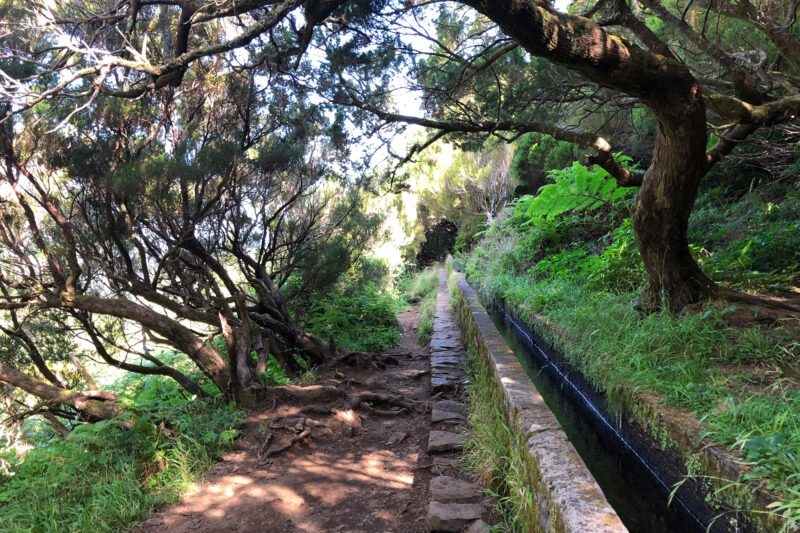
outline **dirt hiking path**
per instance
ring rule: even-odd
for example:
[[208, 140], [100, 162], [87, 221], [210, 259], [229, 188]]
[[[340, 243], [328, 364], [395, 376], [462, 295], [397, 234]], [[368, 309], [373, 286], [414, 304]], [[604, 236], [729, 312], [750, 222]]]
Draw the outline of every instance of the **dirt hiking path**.
[[[428, 487], [431, 474], [427, 449], [430, 424], [429, 406], [430, 392], [428, 348], [416, 345], [418, 314], [415, 308], [398, 316], [403, 333], [399, 347], [385, 353], [393, 357], [377, 364], [339, 365], [319, 371], [317, 385], [333, 386], [346, 391], [347, 397], [360, 396], [363, 401], [353, 410], [330, 409], [332, 402], [323, 399], [311, 406], [300, 403], [264, 409], [251, 413], [242, 429], [243, 435], [236, 445], [195, 489], [177, 505], [146, 520], [138, 532], [297, 532], [320, 533], [337, 532], [370, 533], [423, 531], [428, 502]], [[397, 395], [408, 403], [408, 409], [384, 402], [374, 395]]]

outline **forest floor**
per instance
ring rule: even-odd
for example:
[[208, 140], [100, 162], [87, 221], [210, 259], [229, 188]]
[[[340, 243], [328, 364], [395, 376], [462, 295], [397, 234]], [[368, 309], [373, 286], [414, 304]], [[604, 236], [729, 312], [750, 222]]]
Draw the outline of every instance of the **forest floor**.
[[403, 335], [398, 347], [385, 353], [399, 364], [349, 366], [342, 363], [319, 371], [316, 385], [342, 388], [348, 396], [373, 394], [402, 397], [416, 413], [393, 406], [387, 408], [379, 401], [362, 403], [358, 411], [331, 409], [331, 403], [319, 402], [315, 405], [281, 405], [255, 410], [248, 416], [237, 444], [201, 482], [175, 506], [165, 510], [144, 521], [139, 532], [214, 532], [218, 531], [257, 532], [407, 532], [423, 530], [428, 503], [428, 488], [431, 475], [427, 447], [431, 422], [426, 403], [430, 400], [429, 349], [417, 345], [418, 312], [416, 307], [398, 316]]

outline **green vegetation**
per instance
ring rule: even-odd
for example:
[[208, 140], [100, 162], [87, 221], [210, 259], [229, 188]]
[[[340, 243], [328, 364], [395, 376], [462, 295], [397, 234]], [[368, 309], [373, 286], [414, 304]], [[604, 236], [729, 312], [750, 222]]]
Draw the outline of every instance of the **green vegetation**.
[[238, 435], [237, 427], [242, 422], [243, 413], [230, 404], [186, 397], [170, 379], [155, 377], [119, 380], [116, 387], [131, 407], [130, 413], [121, 418], [76, 426], [64, 440], [54, 439], [46, 428], [30, 428], [26, 439], [35, 446], [24, 455], [24, 461], [12, 460], [10, 470], [0, 474], [0, 530], [50, 532], [77, 531], [118, 531], [126, 529], [159, 508], [175, 502], [197, 477], [212, 466], [221, 454], [231, 446]]
[[[173, 502], [233, 444], [239, 433], [237, 428], [243, 419], [243, 411], [220, 400], [216, 388], [178, 352], [161, 352], [160, 362], [186, 372], [212, 395], [208, 400], [187, 396], [173, 380], [160, 376], [123, 375], [106, 388], [120, 396], [119, 403], [127, 408], [122, 417], [91, 424], [78, 425], [63, 439], [56, 438], [49, 426], [32, 418], [25, 424], [25, 441], [0, 448], [0, 465], [9, 465], [0, 471], [0, 513], [3, 517], [2, 531], [119, 531], [134, 525], [149, 514]], [[357, 350], [382, 350], [395, 345], [400, 335], [395, 314], [407, 305], [391, 286], [387, 265], [379, 261], [363, 257], [338, 282], [300, 302], [310, 305], [307, 320], [309, 330], [324, 336], [334, 336], [343, 348]], [[270, 356], [264, 372], [255, 376], [262, 385], [273, 386], [294, 383], [305, 386], [317, 381], [313, 368], [306, 367], [291, 380], [274, 357]], [[428, 291], [424, 275], [415, 284], [415, 290]], [[217, 336], [214, 343], [222, 353], [226, 353], [224, 338]]]
[[[549, 319], [557, 328], [551, 337], [619, 409], [636, 390], [657, 392], [670, 404], [694, 410], [714, 438], [741, 451], [756, 477], [787, 496], [776, 509], [798, 517], [798, 329], [793, 321], [749, 304], [713, 301], [719, 287], [797, 294], [800, 277], [800, 196], [797, 189], [800, 46], [796, 8], [743, 9], [731, 2], [615, 2], [611, 11], [573, 1], [571, 17], [539, 2], [414, 2], [353, 0], [337, 2], [53, 2], [1, 0], [0, 148], [0, 409], [3, 415], [1, 469], [17, 472], [3, 488], [4, 519], [54, 521], [15, 501], [22, 493], [35, 495], [40, 478], [61, 491], [84, 469], [126, 487], [102, 490], [128, 498], [137, 481], [143, 495], [168, 501], [173, 489], [144, 486], [163, 475], [184, 479], [222, 450], [233, 435], [232, 410], [221, 398], [252, 406], [267, 386], [314, 382], [316, 369], [340, 348], [371, 351], [393, 347], [401, 336], [394, 315], [406, 305], [385, 264], [367, 258], [394, 232], [393, 252], [420, 238], [409, 234], [412, 226], [444, 229], [431, 248], [445, 248], [455, 235], [467, 272], [485, 293], [508, 301], [530, 320]], [[414, 290], [421, 309], [420, 343], [428, 341], [435, 303], [435, 273], [429, 271]], [[80, 524], [96, 513], [102, 530], [133, 520], [92, 512], [98, 497], [52, 507]], [[97, 366], [142, 375], [117, 397], [92, 381]], [[4, 436], [19, 432], [35, 447], [22, 463]], [[444, 138], [452, 144], [430, 168], [425, 151]], [[588, 150], [594, 166], [569, 165]], [[191, 466], [169, 468], [183, 457]]]
[[420, 346], [423, 346], [429, 342], [433, 329], [433, 325], [437, 296], [437, 290], [439, 281], [438, 274], [438, 265], [433, 265], [415, 274], [410, 281], [410, 286], [407, 290], [407, 297], [410, 302], [414, 303], [419, 302], [419, 327], [417, 337], [417, 341]]
[[[506, 142], [490, 141], [479, 151], [458, 151], [454, 153], [449, 145], [446, 150], [432, 154], [432, 158], [419, 163], [414, 168], [414, 178], [419, 190], [418, 218], [426, 226], [431, 227], [444, 218], [459, 228], [454, 249], [469, 248], [475, 244], [477, 235], [501, 212], [507, 202], [512, 198], [514, 189], [518, 184], [511, 169], [513, 151]], [[437, 164], [436, 155], [447, 161], [446, 166]], [[449, 154], [453, 155], [451, 160], [446, 159]]]
[[374, 285], [349, 286], [340, 292], [329, 293], [316, 300], [311, 308], [308, 323], [308, 330], [326, 339], [332, 336], [339, 346], [350, 350], [363, 351], [381, 351], [395, 346], [401, 335], [397, 325], [396, 312], [400, 305], [396, 296]]
[[465, 448], [465, 464], [467, 469], [479, 478], [486, 491], [494, 498], [496, 514], [502, 519], [502, 523], [491, 529], [503, 531], [539, 531], [538, 513], [530, 472], [523, 455], [526, 443], [520, 434], [511, 430], [508, 424], [509, 420], [503, 410], [504, 402], [501, 391], [491, 371], [485, 344], [479, 333], [464, 296], [456, 285], [457, 279], [452, 269], [452, 263], [448, 260], [447, 265], [451, 307], [459, 317], [464, 341], [467, 348], [466, 361], [468, 375], [469, 413], [468, 439]]
[[391, 280], [388, 265], [381, 260], [364, 257], [353, 264], [349, 271], [345, 272], [337, 282], [324, 290], [313, 294], [307, 298], [298, 298], [294, 304], [297, 315], [304, 318], [307, 330], [326, 339], [334, 338], [337, 345], [348, 350], [374, 352], [388, 349], [397, 345], [402, 334], [397, 323], [396, 314], [405, 309], [406, 304]]
[[[458, 258], [472, 284], [485, 295], [505, 301], [566, 356], [598, 390], [605, 392], [612, 408], [623, 410], [637, 391], [655, 392], [669, 405], [688, 408], [700, 418], [709, 437], [738, 450], [754, 467], [747, 479], [758, 479], [785, 496], [773, 509], [796, 521], [800, 519], [800, 390], [796, 380], [800, 352], [800, 339], [796, 321], [780, 320], [759, 324], [758, 308], [718, 300], [696, 306], [677, 316], [665, 311], [643, 316], [631, 306], [645, 278], [628, 219], [624, 219], [625, 201], [614, 203], [614, 188], [597, 188], [598, 201], [587, 203], [580, 184], [588, 181], [575, 179], [572, 188], [560, 187], [563, 171], [547, 194], [518, 200], [509, 219], [488, 231], [478, 247]], [[783, 191], [781, 204], [770, 204], [767, 191], [750, 191], [716, 215], [715, 225], [709, 222], [716, 196], [701, 197], [701, 207], [692, 221], [693, 227], [711, 228], [704, 241], [694, 243], [695, 249], [703, 248], [703, 266], [714, 272], [728, 271], [730, 281], [750, 288], [785, 287], [797, 282], [797, 191]], [[713, 228], [737, 228], [734, 240], [721, 238], [723, 231]], [[765, 252], [768, 245], [771, 261], [754, 263], [757, 254]], [[769, 265], [761, 271], [752, 269], [752, 264]], [[587, 172], [576, 164], [571, 171]]]
[[690, 221], [690, 237], [694, 245], [693, 250], [703, 268], [716, 280], [723, 281], [733, 287], [752, 290], [786, 290], [800, 283], [800, 190], [779, 180], [748, 191], [740, 197], [730, 197], [730, 188], [720, 185], [710, 190], [700, 198], [696, 209]]
[[524, 461], [520, 450], [524, 449], [525, 443], [520, 436], [509, 429], [505, 416], [501, 410], [502, 398], [483, 357], [471, 348], [467, 354], [467, 363], [470, 381], [467, 388], [470, 400], [468, 441], [465, 446], [465, 457], [467, 468], [478, 477], [495, 500], [498, 513], [502, 518], [505, 531], [534, 531], [538, 529], [537, 512]]

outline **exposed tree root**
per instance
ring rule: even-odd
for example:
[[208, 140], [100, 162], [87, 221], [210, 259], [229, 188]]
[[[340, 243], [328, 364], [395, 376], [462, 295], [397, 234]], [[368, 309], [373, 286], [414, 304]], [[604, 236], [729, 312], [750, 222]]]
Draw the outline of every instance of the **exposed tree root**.
[[[345, 416], [342, 420], [354, 426], [354, 416], [353, 411], [360, 410], [372, 414], [382, 416], [396, 416], [401, 414], [419, 410], [415, 402], [410, 402], [397, 395], [386, 395], [367, 392], [350, 397], [345, 403], [350, 409], [342, 411], [328, 405], [316, 404], [306, 405], [300, 409], [300, 413], [305, 414], [332, 415], [339, 415], [343, 413], [352, 413]], [[289, 427], [292, 423], [278, 425], [278, 421], [283, 417], [270, 421], [269, 428], [274, 429]], [[374, 406], [377, 405], [394, 407], [397, 409], [382, 409]]]
[[[404, 412], [412, 412], [417, 410], [415, 406], [410, 402], [397, 395], [387, 395], [371, 393], [362, 393], [348, 400], [352, 409], [362, 409], [373, 414], [384, 416], [395, 416]], [[379, 404], [397, 407], [399, 410], [392, 410], [380, 409], [373, 406], [375, 404]]]
[[423, 403], [425, 411], [430, 411], [434, 402], [439, 399], [439, 397], [444, 393], [440, 391], [434, 395], [429, 398], [428, 400]]
[[345, 389], [349, 389], [352, 385], [356, 385], [360, 386], [365, 384], [364, 383], [358, 380], [354, 379], [346, 379], [343, 384], [344, 384]]
[[368, 413], [373, 414], [377, 416], [398, 416], [407, 412], [408, 410], [405, 408], [401, 408], [398, 410], [385, 410], [377, 409], [368, 405], [369, 404], [362, 403], [358, 408], [367, 412]]
[[385, 354], [377, 353], [353, 352], [349, 352], [331, 361], [330, 365], [335, 366], [340, 364], [344, 364], [348, 366], [367, 367], [372, 367], [383, 371], [388, 366], [398, 366], [399, 362], [395, 357]]
[[[406, 399], [400, 395], [369, 392], [346, 392], [353, 385], [364, 386], [358, 380], [346, 379], [336, 386], [320, 385], [301, 387], [292, 385], [266, 388], [262, 399], [265, 403], [272, 402], [271, 412], [275, 412], [276, 405], [297, 406], [290, 412], [270, 419], [264, 423], [270, 431], [258, 451], [258, 460], [265, 464], [269, 459], [288, 450], [295, 444], [305, 439], [317, 437], [317, 433], [350, 437], [355, 437], [361, 429], [362, 416], [391, 417], [403, 416], [427, 408], [427, 404]], [[400, 364], [394, 357], [385, 357], [380, 354], [368, 354], [353, 352], [341, 357], [332, 363], [376, 365]], [[278, 438], [278, 431], [288, 432], [295, 436]], [[417, 378], [427, 373], [423, 371], [408, 377]]]
[[800, 319], [800, 307], [786, 302], [761, 295], [754, 295], [728, 289], [721, 289], [718, 295], [728, 301], [752, 305], [765, 308], [784, 311], [788, 311], [796, 314]]
[[273, 433], [269, 433], [266, 437], [262, 445], [259, 450], [257, 457], [260, 458], [268, 447], [274, 435]]
[[296, 443], [301, 441], [310, 435], [310, 428], [305, 427], [301, 432], [292, 438], [289, 442], [275, 448], [271, 449], [267, 445], [266, 450], [264, 457], [267, 458], [280, 454], [289, 449]]
[[271, 399], [282, 404], [326, 404], [328, 403], [335, 404], [345, 399], [345, 392], [339, 388], [332, 386], [326, 386], [316, 385], [305, 387], [291, 385], [278, 387], [269, 387], [263, 390], [264, 399]]
[[267, 423], [267, 427], [272, 430], [279, 429], [294, 429], [299, 430], [306, 426], [306, 419], [304, 416], [291, 418], [282, 416], [269, 420]]
[[314, 414], [327, 415], [332, 414], [333, 410], [331, 407], [318, 404], [313, 404], [311, 405], [307, 405], [300, 409], [300, 412], [304, 414]]

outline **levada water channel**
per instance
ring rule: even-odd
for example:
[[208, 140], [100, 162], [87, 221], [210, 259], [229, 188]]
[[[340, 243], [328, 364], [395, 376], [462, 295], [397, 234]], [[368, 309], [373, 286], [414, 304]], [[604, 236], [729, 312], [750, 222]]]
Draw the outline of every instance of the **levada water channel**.
[[678, 490], [673, 489], [683, 478], [677, 462], [659, 449], [643, 431], [609, 415], [600, 396], [548, 346], [517, 318], [498, 304], [486, 305], [490, 316], [550, 408], [624, 524], [633, 533], [673, 533], [749, 531], [740, 527], [734, 530], [724, 518], [717, 517], [704, 503], [694, 482], [680, 484]]

